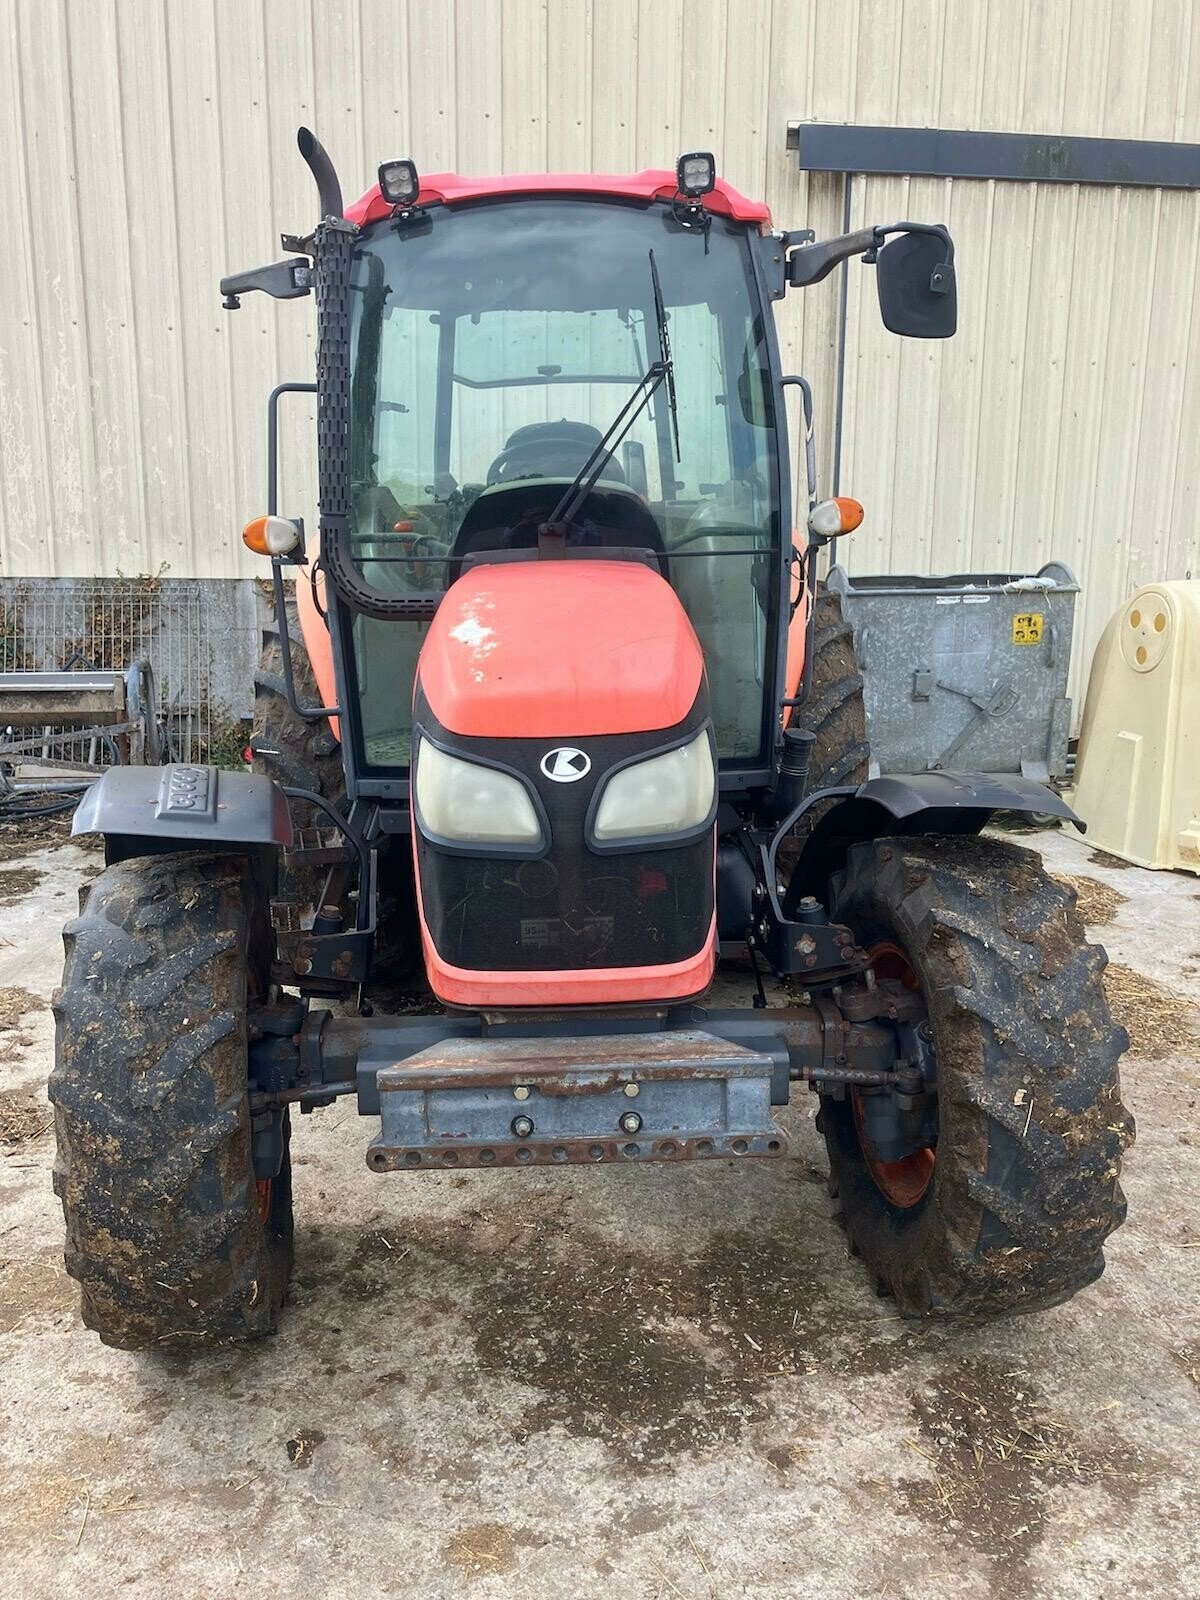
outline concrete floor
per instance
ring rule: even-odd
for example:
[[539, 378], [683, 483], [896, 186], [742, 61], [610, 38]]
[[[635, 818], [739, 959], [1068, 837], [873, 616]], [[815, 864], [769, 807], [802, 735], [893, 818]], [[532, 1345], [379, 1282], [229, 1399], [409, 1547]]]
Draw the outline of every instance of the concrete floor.
[[1200, 1597], [1200, 1038], [1187, 1039], [1200, 984], [1200, 882], [1096, 864], [1085, 844], [1049, 833], [1033, 839], [1055, 870], [1086, 876], [1126, 896], [1102, 934], [1113, 958], [1162, 985], [1135, 1001], [1124, 1084], [1140, 1133], [1127, 1165], [1130, 1220], [1111, 1242], [1107, 1275], [1065, 1308], [992, 1327], [903, 1324], [848, 1257], [824, 1187], [824, 1155], [804, 1098], [788, 1113], [794, 1156], [775, 1164], [372, 1177], [362, 1160], [368, 1129], [343, 1105], [296, 1123], [297, 1275], [280, 1335], [263, 1345], [204, 1356], [136, 1356], [106, 1349], [77, 1322], [74, 1286], [63, 1274], [44, 1086], [52, 1049], [48, 1002], [60, 972], [59, 930], [96, 858], [69, 844], [0, 866], [0, 981], [9, 1028], [0, 1038], [0, 1087], [32, 1135], [0, 1150], [0, 1589], [11, 1597], [453, 1595], [727, 1600], [731, 1597], [1004, 1596]]

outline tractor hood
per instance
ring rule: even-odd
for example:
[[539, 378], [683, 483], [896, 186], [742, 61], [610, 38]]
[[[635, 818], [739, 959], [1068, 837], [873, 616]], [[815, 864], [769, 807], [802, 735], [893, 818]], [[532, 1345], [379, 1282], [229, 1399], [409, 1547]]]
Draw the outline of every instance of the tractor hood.
[[453, 584], [438, 608], [421, 651], [417, 677], [428, 706], [444, 729], [465, 737], [568, 738], [669, 729], [684, 720], [695, 703], [703, 681], [703, 655], [695, 633], [675, 593], [658, 573], [638, 562], [580, 559], [534, 560], [476, 565]]

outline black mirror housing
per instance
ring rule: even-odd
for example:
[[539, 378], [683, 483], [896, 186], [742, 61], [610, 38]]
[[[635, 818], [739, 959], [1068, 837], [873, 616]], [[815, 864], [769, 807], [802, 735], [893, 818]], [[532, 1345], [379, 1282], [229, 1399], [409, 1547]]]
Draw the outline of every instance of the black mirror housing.
[[876, 265], [880, 313], [885, 326], [893, 333], [914, 338], [949, 338], [955, 333], [957, 322], [957, 295], [952, 241], [944, 228], [908, 230], [892, 238], [878, 250]]

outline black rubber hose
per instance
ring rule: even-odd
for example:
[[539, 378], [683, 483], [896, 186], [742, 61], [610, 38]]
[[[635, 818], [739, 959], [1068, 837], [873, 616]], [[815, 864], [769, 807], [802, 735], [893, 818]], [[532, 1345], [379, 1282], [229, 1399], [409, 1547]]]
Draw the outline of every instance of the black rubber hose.
[[8, 803], [0, 803], [0, 823], [14, 820], [18, 821], [49, 816], [72, 810], [78, 805], [82, 795], [77, 795], [48, 805], [39, 807], [24, 807], [14, 806]]

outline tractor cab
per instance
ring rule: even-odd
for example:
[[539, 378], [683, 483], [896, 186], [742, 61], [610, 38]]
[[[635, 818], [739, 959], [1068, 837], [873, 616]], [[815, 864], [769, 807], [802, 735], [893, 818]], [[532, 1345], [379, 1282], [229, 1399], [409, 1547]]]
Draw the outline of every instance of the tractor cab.
[[[765, 278], [779, 242], [762, 232], [764, 212], [722, 184], [702, 220], [676, 203], [673, 174], [652, 172], [597, 191], [594, 179], [561, 179], [562, 193], [506, 193], [503, 181], [472, 190], [434, 178], [421, 187], [421, 206], [398, 215], [368, 195], [350, 266], [350, 556], [358, 577], [380, 596], [438, 595], [481, 564], [535, 561], [548, 555], [543, 527], [558, 514], [552, 557], [642, 563], [672, 586], [705, 652], [718, 758], [727, 770], [767, 769], [774, 722], [787, 490], [777, 439], [776, 354]], [[427, 623], [360, 614], [353, 621], [351, 717], [363, 777], [408, 769], [411, 755], [411, 685]]]

